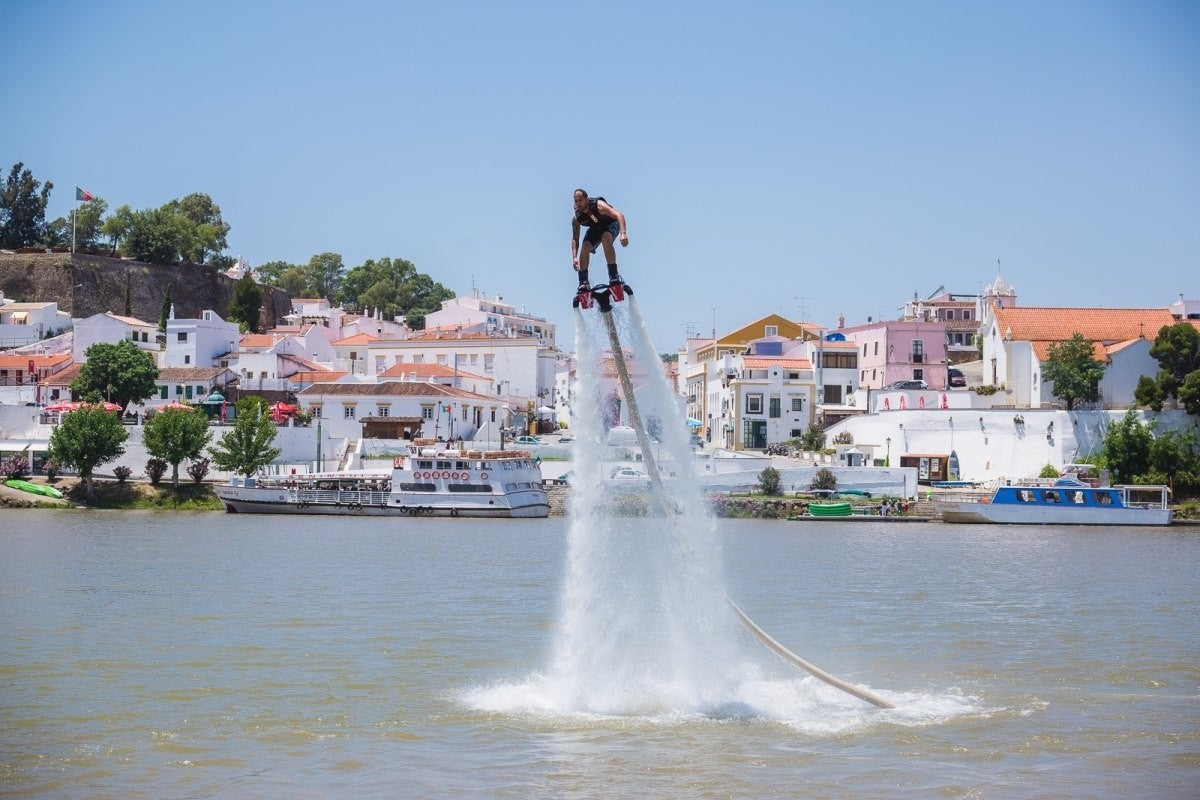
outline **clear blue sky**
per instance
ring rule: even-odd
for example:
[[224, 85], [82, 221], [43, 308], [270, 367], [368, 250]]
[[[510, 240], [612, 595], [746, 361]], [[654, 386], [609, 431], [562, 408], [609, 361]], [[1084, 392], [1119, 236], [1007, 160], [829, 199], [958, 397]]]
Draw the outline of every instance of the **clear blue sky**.
[[1195, 2], [527, 2], [61, 2], [5, 3], [0, 11], [0, 167], [23, 161], [38, 179], [55, 183], [49, 217], [68, 214], [78, 184], [116, 206], [153, 207], [195, 191], [210, 194], [232, 226], [229, 251], [256, 264], [338, 251], [350, 268], [369, 258], [402, 257], [461, 295], [477, 285], [559, 323], [561, 343], [571, 348], [570, 200], [577, 185], [607, 198], [629, 217], [630, 246], [618, 254], [661, 351], [674, 351], [688, 332], [726, 331], [770, 312], [829, 325], [890, 316], [915, 292], [976, 292], [1001, 270], [1025, 305], [1159, 306], [1200, 295], [1200, 8]]

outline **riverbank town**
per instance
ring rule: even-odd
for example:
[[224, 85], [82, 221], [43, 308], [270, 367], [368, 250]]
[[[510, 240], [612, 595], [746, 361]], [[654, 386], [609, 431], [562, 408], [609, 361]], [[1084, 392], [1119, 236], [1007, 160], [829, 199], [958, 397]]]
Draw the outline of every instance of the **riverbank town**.
[[[155, 392], [118, 408], [128, 436], [123, 454], [96, 469], [103, 478], [123, 466], [137, 480], [151, 457], [143, 437], [145, 421], [167, 406], [187, 406], [208, 417], [215, 440], [234, 428], [238, 401], [261, 396], [275, 417], [278, 455], [266, 473], [362, 469], [387, 460], [406, 443], [422, 438], [489, 450], [512, 438], [537, 457], [543, 479], [554, 482], [573, 471], [577, 358], [561, 344], [554, 324], [510, 301], [478, 291], [446, 300], [414, 330], [403, 317], [386, 319], [371, 309], [348, 310], [321, 298], [286, 298], [273, 289], [264, 296], [263, 333], [246, 333], [226, 318], [222, 301], [237, 281], [256, 272], [243, 261], [224, 273], [199, 265], [188, 284], [179, 280], [177, 267], [60, 253], [0, 253], [0, 460], [22, 453], [35, 477], [46, 468], [51, 434], [79, 397], [72, 389], [94, 343], [131, 342], [156, 365]], [[1160, 366], [1150, 352], [1160, 332], [1174, 325], [1200, 325], [1200, 301], [1166, 297], [1160, 308], [1110, 309], [1022, 307], [1015, 289], [998, 274], [978, 295], [937, 291], [925, 297], [899, 298], [898, 319], [824, 323], [769, 314], [710, 337], [689, 336], [661, 364], [677, 395], [679, 424], [687, 424], [693, 444], [691, 471], [709, 492], [752, 491], [763, 468], [775, 467], [785, 494], [808, 489], [821, 469], [833, 471], [839, 488], [916, 501], [933, 484], [992, 483], [1025, 479], [1092, 459], [1103, 450], [1106, 432], [1132, 408], [1159, 431], [1193, 427], [1196, 418], [1169, 402], [1161, 413], [1141, 408], [1134, 397], [1140, 378], [1157, 374]], [[1094, 401], [1064, 402], [1043, 374], [1052, 351], [1075, 336], [1086, 338], [1103, 369]], [[606, 461], [637, 470], [642, 457], [628, 430], [628, 408], [610, 356], [602, 367], [609, 412]], [[163, 297], [146, 294], [129, 301], [131, 314], [110, 307], [135, 271], [141, 285], [173, 299], [160, 317], [149, 312]], [[226, 481], [231, 476], [211, 469], [205, 480]], [[42, 270], [40, 283], [22, 277]]]

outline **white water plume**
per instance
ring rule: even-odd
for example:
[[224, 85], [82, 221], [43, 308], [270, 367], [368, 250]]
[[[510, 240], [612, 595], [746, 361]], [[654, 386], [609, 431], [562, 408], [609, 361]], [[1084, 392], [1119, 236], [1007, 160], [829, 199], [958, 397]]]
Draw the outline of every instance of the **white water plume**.
[[[701, 712], [729, 703], [746, 671], [744, 640], [725, 601], [716, 526], [693, 475], [684, 416], [665, 379], [659, 359], [641, 325], [633, 324], [622, 313], [618, 318], [642, 423], [652, 429], [660, 442], [640, 466], [649, 472], [656, 464], [664, 479], [645, 488], [643, 516], [624, 516], [622, 501], [632, 499], [604, 480], [610, 468], [603, 411], [614, 375], [604, 376], [607, 338], [598, 315], [577, 315], [578, 396], [575, 423], [579, 429], [571, 504], [567, 566], [558, 624], [545, 686], [558, 710], [610, 714]], [[631, 302], [624, 306], [637, 314]]]
[[[576, 454], [570, 502], [566, 569], [550, 656], [543, 670], [520, 683], [477, 687], [468, 692], [467, 703], [479, 709], [540, 714], [669, 719], [694, 716], [767, 718], [804, 728], [846, 730], [869, 722], [879, 710], [810, 677], [773, 678], [766, 650], [742, 628], [726, 596], [717, 525], [694, 474], [684, 410], [668, 381], [633, 297], [610, 312], [623, 348], [641, 424], [656, 437], [640, 467], [664, 476], [638, 489], [637, 501], [606, 479], [614, 465], [606, 437], [615, 381], [606, 320], [598, 313], [576, 314], [577, 381], [573, 423], [576, 433]], [[809, 719], [814, 707], [828, 707], [832, 718]], [[629, 421], [629, 398], [622, 398], [624, 424]]]

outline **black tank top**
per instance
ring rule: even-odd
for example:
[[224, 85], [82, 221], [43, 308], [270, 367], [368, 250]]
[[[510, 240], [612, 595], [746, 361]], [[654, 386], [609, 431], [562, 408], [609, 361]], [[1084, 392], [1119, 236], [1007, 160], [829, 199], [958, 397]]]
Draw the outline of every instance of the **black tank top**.
[[599, 210], [598, 205], [598, 201], [603, 200], [607, 201], [602, 197], [593, 197], [588, 199], [588, 203], [586, 209], [575, 211], [574, 216], [575, 221], [585, 227], [591, 227], [600, 224], [605, 221], [617, 221], [617, 217], [605, 213]]

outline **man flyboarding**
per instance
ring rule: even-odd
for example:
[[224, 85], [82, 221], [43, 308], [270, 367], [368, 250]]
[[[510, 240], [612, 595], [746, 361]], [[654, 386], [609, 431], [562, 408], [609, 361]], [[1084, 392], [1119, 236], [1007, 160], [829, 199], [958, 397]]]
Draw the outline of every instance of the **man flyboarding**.
[[[615, 300], [623, 299], [623, 281], [618, 272], [614, 240], [618, 239], [623, 247], [628, 245], [625, 215], [601, 197], [590, 198], [584, 189], [576, 189], [573, 196], [574, 212], [572, 220], [572, 237], [571, 246], [573, 266], [578, 273], [579, 283], [576, 298], [583, 299], [591, 290], [588, 274], [590, 256], [599, 247], [603, 247], [607, 265], [609, 284], [615, 292]], [[581, 242], [580, 237], [580, 227], [587, 228]], [[584, 306], [590, 305], [590, 301], [585, 299]]]

